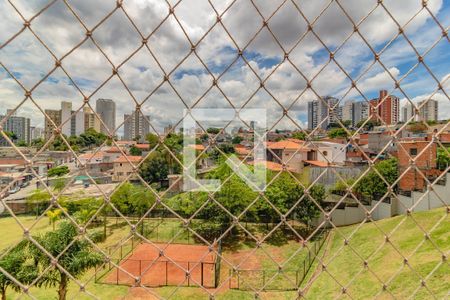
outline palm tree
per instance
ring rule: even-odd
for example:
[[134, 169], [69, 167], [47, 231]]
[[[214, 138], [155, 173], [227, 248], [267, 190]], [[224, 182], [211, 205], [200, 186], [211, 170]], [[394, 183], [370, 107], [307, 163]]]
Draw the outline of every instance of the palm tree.
[[[31, 242], [27, 240], [23, 240], [12, 248], [5, 251], [9, 252], [0, 254], [0, 267], [17, 280], [23, 284], [31, 284], [38, 276], [42, 268], [36, 258], [34, 250], [36, 248], [32, 246]], [[20, 288], [12, 279], [2, 272], [0, 272], [0, 291], [2, 300], [6, 300], [6, 292], [9, 287], [18, 292]]]
[[47, 211], [47, 216], [49, 219], [49, 223], [52, 224], [53, 230], [54, 232], [55, 228], [55, 225], [56, 223], [61, 217], [62, 212], [61, 209], [54, 209], [56, 210], [51, 210]]
[[[35, 238], [46, 250], [52, 257], [58, 257], [58, 265], [52, 268], [45, 277], [39, 280], [39, 285], [48, 286], [58, 286], [58, 300], [65, 300], [67, 293], [70, 279], [67, 273], [70, 273], [74, 278], [78, 278], [88, 270], [101, 264], [103, 261], [102, 255], [95, 252], [91, 244], [82, 238], [79, 238], [76, 226], [67, 221], [60, 223], [59, 227], [56, 231], [48, 232], [44, 235]], [[51, 260], [49, 256], [40, 251], [39, 260], [43, 265], [47, 266], [51, 264]]]
[[36, 210], [36, 218], [38, 218], [39, 214], [40, 205], [49, 202], [51, 198], [51, 196], [48, 192], [44, 190], [37, 189], [27, 197], [27, 203], [35, 206]]

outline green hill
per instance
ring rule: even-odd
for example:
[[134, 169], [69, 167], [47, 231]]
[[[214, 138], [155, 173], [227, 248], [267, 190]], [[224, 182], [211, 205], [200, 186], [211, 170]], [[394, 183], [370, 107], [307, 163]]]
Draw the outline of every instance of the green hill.
[[[402, 299], [410, 298], [419, 299], [433, 299], [433, 295], [439, 298], [444, 298], [450, 292], [450, 270], [448, 260], [443, 260], [443, 254], [448, 256], [450, 248], [450, 227], [449, 216], [445, 208], [430, 211], [415, 213], [410, 216], [400, 216], [371, 223], [342, 227], [332, 230], [329, 242], [321, 254], [327, 270], [320, 272], [322, 266], [316, 269], [316, 278], [307, 289], [306, 298], [311, 299], [330, 299], [340, 298], [368, 299], [378, 296], [378, 299], [389, 299], [393, 298]], [[389, 236], [389, 242], [385, 242], [385, 232]], [[425, 239], [425, 232], [429, 234], [429, 239]], [[349, 241], [347, 246], [344, 242], [346, 237]], [[423, 278], [426, 286], [420, 285]], [[344, 285], [346, 294], [341, 293]], [[387, 284], [384, 291], [382, 283]], [[403, 264], [406, 257], [408, 264]], [[367, 267], [363, 266], [366, 259]]]

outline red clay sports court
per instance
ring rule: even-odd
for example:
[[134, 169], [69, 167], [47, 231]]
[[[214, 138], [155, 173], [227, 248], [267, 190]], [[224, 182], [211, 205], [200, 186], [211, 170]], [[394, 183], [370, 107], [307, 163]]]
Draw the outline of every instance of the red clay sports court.
[[[105, 283], [132, 285], [136, 284], [135, 277], [140, 276], [142, 285], [151, 287], [171, 285], [198, 286], [202, 286], [212, 288], [216, 287], [215, 286], [216, 256], [214, 252], [210, 252], [208, 246], [179, 244], [153, 244], [143, 243], [136, 246], [132, 254], [125, 258], [119, 263], [120, 269], [114, 266], [104, 280]], [[159, 251], [156, 247], [164, 250], [164, 256], [159, 256]], [[188, 269], [190, 274], [189, 278], [186, 278], [186, 272]]]

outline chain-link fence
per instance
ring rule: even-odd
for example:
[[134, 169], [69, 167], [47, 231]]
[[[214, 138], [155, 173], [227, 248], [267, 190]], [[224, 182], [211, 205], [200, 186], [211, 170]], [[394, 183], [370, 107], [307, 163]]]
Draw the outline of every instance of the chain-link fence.
[[3, 299], [28, 297], [37, 299], [58, 298], [213, 298], [314, 299], [355, 298], [448, 298], [450, 275], [449, 265], [448, 184], [450, 132], [447, 121], [449, 77], [448, 3], [444, 1], [350, 1], [344, 0], [298, 1], [211, 0], [197, 1], [19, 1], [0, 1], [1, 28], [0, 39], [0, 100], [6, 111], [1, 117], [0, 189], [0, 288]]

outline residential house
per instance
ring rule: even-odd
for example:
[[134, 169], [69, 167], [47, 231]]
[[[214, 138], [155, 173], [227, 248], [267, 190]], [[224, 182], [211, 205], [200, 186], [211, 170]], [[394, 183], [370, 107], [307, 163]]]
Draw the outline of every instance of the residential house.
[[142, 160], [142, 156], [126, 156], [122, 155], [114, 160], [113, 165], [113, 172], [112, 181], [118, 182], [126, 180], [133, 181], [138, 179], [136, 172], [133, 168]]

